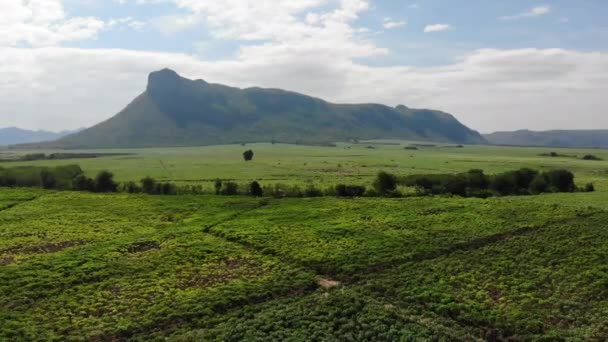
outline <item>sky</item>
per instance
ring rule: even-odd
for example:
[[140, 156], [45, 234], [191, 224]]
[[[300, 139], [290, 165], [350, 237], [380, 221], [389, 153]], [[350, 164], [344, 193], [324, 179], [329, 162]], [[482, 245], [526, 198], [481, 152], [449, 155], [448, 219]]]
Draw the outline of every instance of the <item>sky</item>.
[[515, 0], [134, 0], [0, 0], [0, 127], [16, 126], [29, 129], [63, 130], [91, 126], [113, 116], [144, 90], [149, 72], [168, 67], [185, 77], [241, 87], [258, 86], [293, 90], [334, 102], [400, 104], [410, 107], [439, 109], [451, 113], [468, 126], [484, 133], [501, 130], [595, 129], [608, 127], [608, 0], [557, 0], [537, 1]]

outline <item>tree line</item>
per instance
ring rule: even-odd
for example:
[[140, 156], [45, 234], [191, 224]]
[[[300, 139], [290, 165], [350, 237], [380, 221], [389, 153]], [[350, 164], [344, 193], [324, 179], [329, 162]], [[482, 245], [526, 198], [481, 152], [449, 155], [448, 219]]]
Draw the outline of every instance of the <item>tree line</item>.
[[312, 184], [302, 187], [297, 185], [275, 184], [263, 185], [256, 181], [244, 184], [219, 179], [215, 181], [212, 192], [200, 185], [179, 185], [169, 182], [162, 182], [148, 176], [137, 182], [130, 181], [121, 183], [115, 182], [113, 172], [101, 171], [94, 177], [87, 177], [79, 165], [66, 165], [68, 166], [48, 167], [24, 166], [12, 168], [0, 168], [0, 186], [9, 187], [37, 187], [47, 189], [98, 192], [113, 192], [138, 193], [154, 195], [201, 194], [214, 194], [222, 196], [245, 195], [259, 197], [266, 196], [278, 198], [289, 197], [320, 197], [325, 196], [348, 197], [401, 197], [405, 196], [399, 187], [415, 188], [415, 193], [407, 196], [442, 195], [452, 195], [466, 197], [479, 197], [484, 198], [496, 196], [531, 195], [555, 192], [595, 191], [594, 185], [590, 183], [581, 189], [575, 185], [573, 172], [563, 169], [550, 170], [542, 172], [527, 168], [490, 175], [478, 169], [456, 174], [427, 174], [411, 175], [399, 177], [386, 172], [379, 172], [370, 187], [353, 184], [339, 184], [321, 189]]

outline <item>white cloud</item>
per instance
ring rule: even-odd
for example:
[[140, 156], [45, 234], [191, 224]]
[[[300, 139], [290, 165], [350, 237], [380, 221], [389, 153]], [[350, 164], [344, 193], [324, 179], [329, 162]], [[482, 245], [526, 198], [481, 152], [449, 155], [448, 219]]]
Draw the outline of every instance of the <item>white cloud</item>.
[[[200, 78], [228, 85], [278, 87], [297, 91], [339, 102], [376, 102], [394, 105], [401, 103], [411, 106], [441, 109], [455, 114], [466, 124], [483, 131], [524, 128], [538, 129], [559, 128], [586, 128], [608, 126], [608, 117], [600, 115], [608, 105], [605, 95], [608, 91], [608, 54], [553, 49], [547, 50], [528, 49], [516, 50], [479, 50], [450, 65], [435, 67], [370, 67], [345, 59], [334, 59], [329, 52], [318, 56], [291, 54], [278, 48], [276, 58], [269, 58], [266, 52], [246, 51], [237, 59], [212, 62], [202, 61], [188, 55], [120, 50], [93, 50], [60, 48], [32, 49], [0, 48], [0, 111], [3, 115], [3, 124], [36, 128], [59, 129], [95, 124], [116, 113], [145, 88], [146, 76], [151, 70], [169, 67], [190, 78]], [[571, 121], [574, 113], [577, 121]]]
[[111, 29], [121, 29], [127, 27], [136, 31], [143, 31], [147, 24], [145, 22], [135, 19], [131, 17], [123, 17], [125, 18], [110, 19], [106, 24], [106, 28]]
[[452, 28], [452, 26], [448, 24], [431, 24], [433, 25], [429, 25], [425, 26], [424, 31], [426, 33], [438, 32], [451, 30]]
[[67, 17], [60, 0], [1, 0], [0, 5], [0, 45], [15, 46], [21, 44], [25, 44], [33, 46], [45, 46], [54, 45], [64, 42], [94, 38], [100, 30], [104, 29], [104, 22], [94, 17]]
[[385, 18], [383, 22], [383, 27], [386, 29], [391, 29], [396, 28], [403, 27], [407, 24], [406, 23], [405, 21], [396, 21], [390, 18]]
[[[234, 57], [216, 61], [205, 61], [191, 55], [123, 50], [81, 49], [56, 47], [26, 48], [13, 47], [30, 41], [20, 36], [16, 43], [2, 41], [2, 33], [15, 24], [39, 27], [51, 32], [54, 39], [36, 39], [36, 46], [95, 36], [90, 30], [77, 29], [86, 18], [68, 18], [57, 0], [36, 0], [47, 5], [38, 7], [37, 12], [20, 2], [0, 1], [0, 57], [0, 110], [3, 126], [15, 125], [30, 128], [62, 129], [92, 125], [114, 115], [145, 88], [146, 76], [150, 71], [170, 67], [188, 77], [237, 86], [259, 86], [284, 88], [339, 102], [375, 102], [393, 105], [401, 103], [414, 107], [436, 108], [456, 114], [467, 125], [485, 131], [504, 129], [588, 128], [608, 125], [608, 117], [601, 115], [608, 104], [605, 95], [608, 91], [608, 54], [565, 50], [478, 50], [449, 65], [433, 67], [394, 66], [390, 67], [371, 67], [359, 62], [359, 58], [379, 56], [389, 52], [368, 39], [371, 34], [367, 28], [357, 26], [357, 18], [371, 6], [368, 0], [257, 0], [230, 0], [222, 1], [172, 0], [186, 12], [184, 16], [165, 18], [168, 30], [203, 25], [216, 40], [245, 41]], [[133, 18], [108, 20], [104, 27], [108, 29], [140, 24]], [[427, 25], [424, 32], [435, 32], [452, 28], [446, 24]], [[163, 0], [131, 0], [138, 2], [158, 2]]]
[[551, 12], [551, 7], [547, 5], [542, 5], [544, 6], [538, 6], [526, 11], [514, 15], [506, 16], [499, 17], [500, 20], [515, 20], [525, 18], [533, 18], [542, 16], [547, 14]]

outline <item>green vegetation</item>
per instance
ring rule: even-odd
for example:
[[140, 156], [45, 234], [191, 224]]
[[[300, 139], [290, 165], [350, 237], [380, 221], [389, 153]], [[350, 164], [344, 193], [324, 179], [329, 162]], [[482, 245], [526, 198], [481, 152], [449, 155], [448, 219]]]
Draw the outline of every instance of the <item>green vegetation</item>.
[[334, 104], [304, 95], [283, 90], [255, 88], [240, 89], [206, 82], [201, 80], [189, 80], [181, 77], [173, 71], [166, 69], [150, 74], [146, 90], [123, 110], [114, 117], [93, 127], [51, 143], [34, 144], [29, 146], [64, 148], [110, 148], [168, 146], [192, 146], [257, 142], [285, 142], [289, 143], [326, 144], [357, 138], [362, 139], [374, 139], [380, 137], [442, 141], [456, 143], [484, 143], [484, 139], [479, 133], [468, 128], [451, 115], [440, 111], [408, 108], [404, 106], [390, 107], [378, 104]]
[[[177, 149], [128, 150], [129, 155], [73, 160], [82, 167], [72, 184], [45, 190], [41, 184], [60, 184], [74, 167], [62, 169], [61, 159], [6, 163], [0, 173], [35, 177], [39, 188], [0, 187], [0, 340], [266, 341], [391, 340], [478, 341], [600, 341], [607, 335], [608, 293], [608, 186], [605, 160], [590, 162], [577, 158], [542, 158], [540, 149], [521, 148], [418, 146], [418, 150], [404, 150], [402, 142], [365, 142], [332, 147], [254, 144], [255, 160], [244, 162], [241, 145]], [[573, 192], [479, 198], [452, 196], [418, 196], [402, 183], [420, 173], [441, 180], [467, 175], [469, 184], [514, 185], [514, 194], [544, 186]], [[94, 191], [120, 191], [116, 193], [60, 191], [79, 184]], [[555, 150], [562, 155], [587, 155], [589, 150]], [[183, 195], [182, 186], [212, 195]], [[571, 175], [586, 189], [594, 192], [574, 191]], [[594, 150], [594, 155], [606, 160], [608, 153]], [[309, 198], [282, 198], [299, 193]], [[379, 197], [356, 197], [371, 192]]]
[[486, 198], [492, 196], [525, 195], [539, 194], [549, 192], [572, 192], [579, 190], [591, 192], [595, 190], [592, 183], [578, 190], [574, 182], [574, 174], [567, 170], [559, 169], [547, 171], [541, 173], [535, 170], [524, 168], [519, 170], [502, 173], [490, 176], [484, 174], [483, 170], [471, 170], [465, 173], [455, 174], [413, 175], [404, 177], [401, 181], [403, 185], [415, 187], [423, 194], [449, 194], [467, 197], [479, 197]]

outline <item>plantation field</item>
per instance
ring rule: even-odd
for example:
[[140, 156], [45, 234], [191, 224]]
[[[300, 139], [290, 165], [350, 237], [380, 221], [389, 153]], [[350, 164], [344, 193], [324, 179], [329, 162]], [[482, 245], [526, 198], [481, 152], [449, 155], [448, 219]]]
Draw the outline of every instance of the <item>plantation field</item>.
[[[608, 161], [581, 160], [587, 153], [608, 160], [606, 151], [468, 146], [439, 146], [405, 150], [406, 142], [384, 141], [326, 147], [264, 144], [166, 149], [110, 150], [102, 152], [132, 154], [85, 159], [0, 162], [0, 166], [79, 164], [89, 176], [106, 169], [115, 173], [117, 181], [137, 181], [148, 175], [163, 181], [203, 185], [211, 189], [216, 178], [244, 183], [257, 179], [260, 183], [328, 186], [343, 183], [370, 186], [377, 172], [383, 170], [399, 176], [420, 173], [453, 173], [478, 168], [489, 174], [527, 167], [538, 169], [566, 168], [575, 172], [577, 184], [595, 183], [597, 192], [549, 193], [534, 196], [466, 198], [452, 196], [335, 198], [287, 198], [199, 195], [158, 196], [121, 193], [97, 193], [0, 187], [0, 341], [434, 341], [604, 341], [608, 335], [608, 188]], [[246, 163], [241, 156], [245, 149], [255, 150], [254, 160]], [[555, 151], [560, 157], [540, 156]]]
[[465, 341], [491, 339], [534, 340], [546, 336], [550, 340], [599, 340], [608, 332], [604, 317], [608, 312], [608, 217], [604, 192], [479, 199], [450, 198], [356, 199], [319, 198], [305, 199], [280, 199], [210, 196], [159, 196], [0, 189], [0, 200], [16, 203], [0, 213], [0, 340], [169, 340], [184, 341], [213, 340], [420, 340]]
[[[608, 191], [608, 151], [589, 149], [524, 148], [487, 146], [466, 146], [459, 148], [448, 145], [438, 145], [434, 147], [420, 147], [416, 150], [405, 150], [411, 142], [395, 141], [380, 141], [355, 144], [339, 144], [335, 147], [259, 144], [172, 148], [76, 151], [67, 151], [71, 153], [126, 153], [131, 155], [109, 156], [89, 159], [43, 160], [24, 162], [0, 162], [0, 167], [23, 165], [59, 166], [73, 163], [81, 166], [90, 177], [102, 170], [109, 170], [115, 174], [117, 181], [138, 181], [147, 175], [162, 181], [169, 181], [181, 184], [200, 184], [210, 189], [216, 179], [233, 180], [242, 184], [256, 180], [263, 184], [283, 183], [304, 186], [311, 183], [321, 187], [343, 183], [369, 186], [373, 177], [381, 170], [400, 175], [416, 174], [465, 172], [471, 169], [481, 169], [490, 174], [528, 167], [541, 170], [556, 168], [566, 168], [575, 173], [580, 184], [592, 182], [600, 189]], [[6, 151], [0, 152], [2, 160], [29, 153], [25, 151]], [[251, 148], [255, 153], [253, 161], [245, 163], [241, 153]], [[598, 161], [582, 160], [583, 155], [592, 154], [604, 160]], [[551, 152], [557, 152], [558, 157], [539, 156]], [[63, 151], [35, 151], [49, 154]]]

